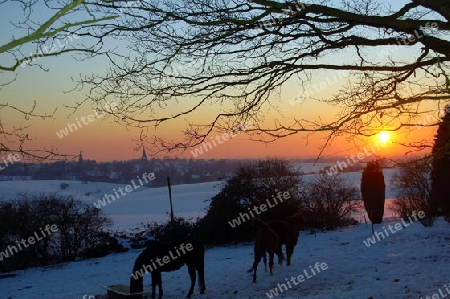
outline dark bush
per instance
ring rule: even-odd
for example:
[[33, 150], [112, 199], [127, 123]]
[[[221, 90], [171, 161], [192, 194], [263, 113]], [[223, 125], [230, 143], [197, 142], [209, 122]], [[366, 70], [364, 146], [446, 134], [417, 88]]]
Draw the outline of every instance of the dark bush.
[[102, 232], [97, 235], [93, 244], [87, 249], [83, 253], [83, 258], [98, 258], [103, 257], [111, 253], [117, 253], [124, 252], [128, 250], [121, 244], [119, 242], [116, 238], [105, 232]]
[[[0, 250], [4, 251], [10, 246], [14, 246], [22, 240], [27, 240], [36, 233], [40, 236], [47, 225], [55, 225], [58, 229], [45, 237], [4, 259], [0, 263], [0, 271], [9, 271], [19, 269], [25, 269], [29, 267], [47, 265], [64, 261], [71, 261], [88, 256], [98, 249], [104, 247], [105, 235], [104, 228], [111, 223], [110, 219], [102, 214], [100, 210], [89, 204], [84, 203], [70, 196], [62, 196], [54, 194], [47, 194], [33, 195], [21, 194], [18, 199], [0, 202]], [[107, 244], [112, 245], [113, 241], [109, 239]]]
[[339, 227], [357, 223], [350, 215], [358, 209], [358, 193], [356, 188], [345, 178], [343, 174], [338, 174], [330, 175], [322, 173], [317, 175], [307, 184], [302, 193], [303, 211], [306, 217], [308, 228], [316, 228], [328, 230], [333, 230]]
[[165, 223], [161, 225], [154, 223], [149, 226], [148, 234], [153, 237], [153, 239], [159, 242], [166, 243], [171, 243], [189, 236], [192, 236], [193, 228], [193, 224], [187, 221], [181, 217], [174, 217], [174, 220], [169, 220]]
[[149, 241], [156, 241], [164, 243], [171, 243], [184, 238], [188, 236], [193, 236], [194, 232], [194, 228], [195, 224], [188, 221], [181, 217], [174, 217], [173, 221], [169, 219], [168, 221], [162, 224], [154, 222], [148, 224], [146, 230], [139, 233], [134, 236], [130, 243], [130, 247], [134, 249], [138, 249], [146, 247]]
[[392, 181], [396, 197], [394, 204], [394, 208], [397, 214], [406, 221], [412, 215], [413, 211], [417, 212], [421, 211], [425, 211], [425, 217], [419, 220], [424, 226], [428, 227], [433, 225], [436, 218], [435, 207], [430, 197], [431, 183], [430, 174], [431, 176], [431, 164], [429, 158], [423, 158], [425, 159], [413, 160], [400, 164], [393, 176]]
[[[297, 212], [299, 207], [298, 190], [301, 183], [299, 176], [299, 171], [294, 169], [287, 161], [278, 159], [271, 159], [243, 165], [239, 168], [234, 176], [226, 180], [222, 190], [210, 200], [206, 216], [197, 222], [196, 232], [204, 243], [217, 245], [252, 240], [254, 233], [249, 220], [254, 217], [258, 216], [267, 221], [284, 218]], [[253, 209], [268, 201], [274, 202], [273, 196], [277, 196], [280, 192], [289, 194], [289, 198], [279, 202], [258, 215]], [[253, 210], [253, 216], [249, 211]]]

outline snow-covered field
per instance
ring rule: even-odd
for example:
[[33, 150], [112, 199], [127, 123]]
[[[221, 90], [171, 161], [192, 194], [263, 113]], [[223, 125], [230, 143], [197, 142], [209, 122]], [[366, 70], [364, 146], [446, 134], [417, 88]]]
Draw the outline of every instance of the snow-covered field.
[[[155, 188], [139, 187], [128, 193], [124, 191], [125, 195], [115, 196], [114, 193], [128, 184], [105, 183], [93, 182], [84, 183], [80, 181], [60, 181], [54, 180], [44, 181], [0, 181], [0, 199], [9, 199], [16, 198], [18, 193], [57, 193], [63, 195], [72, 195], [83, 200], [88, 203], [92, 204], [96, 203], [107, 195], [112, 195], [117, 199], [102, 207], [103, 212], [111, 217], [114, 222], [113, 230], [124, 231], [140, 230], [148, 221], [155, 221], [159, 222], [168, 220], [168, 214], [170, 210], [168, 187]], [[205, 201], [210, 199], [220, 191], [223, 182], [209, 182], [205, 183], [178, 185], [172, 186], [172, 197], [174, 212], [177, 216], [194, 219], [204, 216], [207, 205]], [[393, 169], [386, 169], [384, 173], [387, 186], [386, 195], [387, 199], [393, 198], [392, 190], [388, 186], [393, 173]], [[343, 173], [355, 186], [359, 188], [361, 178], [361, 174], [356, 172]], [[307, 175], [302, 178], [307, 181], [312, 179], [315, 175]], [[65, 190], [61, 189], [61, 182], [70, 184]]]
[[[168, 187], [154, 188], [140, 187], [129, 193], [122, 192], [126, 194], [119, 197], [102, 207], [103, 212], [112, 218], [114, 222], [113, 230], [127, 231], [135, 229], [140, 229], [141, 226], [149, 221], [156, 221], [158, 222], [168, 220], [167, 214], [170, 210], [168, 190]], [[84, 183], [77, 181], [0, 181], [1, 198], [8, 199], [16, 198], [19, 192], [30, 193], [57, 193], [63, 195], [73, 195], [88, 203], [92, 204], [103, 198], [105, 194], [112, 195], [121, 188], [125, 188], [126, 184], [121, 184], [92, 182]], [[206, 200], [210, 199], [220, 191], [221, 182], [211, 182], [209, 183], [189, 184], [172, 186], [172, 198], [175, 215], [187, 218], [194, 218], [201, 217], [205, 214]], [[62, 182], [70, 184], [66, 189], [62, 190], [60, 186]]]
[[[250, 268], [253, 260], [253, 245], [249, 244], [207, 249], [205, 259], [206, 285], [206, 295], [199, 295], [197, 285], [193, 298], [213, 299], [230, 298], [273, 298], [360, 298], [364, 299], [389, 298], [444, 298], [450, 294], [450, 279], [446, 276], [450, 254], [450, 225], [440, 218], [434, 227], [426, 228], [416, 222], [400, 229], [386, 236], [368, 247], [363, 242], [372, 237], [371, 227], [365, 223], [338, 231], [314, 234], [304, 232], [300, 235], [291, 266], [277, 266], [273, 276], [265, 273], [263, 264], [258, 265], [258, 283], [252, 283], [252, 277], [246, 270]], [[126, 285], [135, 259], [142, 250], [132, 250], [125, 253], [110, 255], [106, 257], [15, 272], [18, 276], [0, 279], [0, 298], [82, 298], [86, 295], [106, 294], [102, 286], [122, 283]], [[116, 228], [131, 228], [143, 221], [167, 219], [165, 213], [169, 210], [167, 188], [146, 189], [141, 188], [126, 195], [102, 209], [116, 221]], [[17, 191], [42, 192], [58, 192], [62, 194], [76, 194], [91, 203], [118, 186], [114, 184], [67, 182], [71, 185], [65, 190], [60, 189], [60, 181], [26, 181], [22, 182], [0, 182], [4, 199], [14, 197]], [[204, 200], [209, 199], [219, 191], [218, 183], [172, 186], [175, 214], [194, 217], [201, 216], [206, 205]], [[185, 267], [177, 271], [163, 274], [164, 298], [185, 298], [189, 285], [189, 276]], [[384, 227], [402, 222], [386, 212], [384, 223], [375, 227], [376, 232], [384, 232]], [[314, 267], [316, 263], [326, 263], [326, 270], [312, 272], [310, 266]], [[359, 185], [360, 174], [348, 174]], [[149, 288], [150, 278], [148, 274], [144, 279], [145, 286]], [[300, 282], [295, 278], [304, 275], [304, 281]], [[389, 170], [385, 174], [387, 182], [391, 174]]]
[[[252, 283], [252, 276], [245, 271], [251, 267], [253, 247], [248, 245], [213, 248], [206, 251], [205, 262], [206, 282], [207, 290], [205, 295], [199, 295], [197, 287], [192, 298], [214, 299], [227, 298], [270, 298], [266, 293], [284, 283], [286, 287], [280, 286], [283, 292], [275, 298], [362, 298], [418, 298], [441, 293], [447, 295], [446, 287], [450, 282], [448, 276], [450, 225], [441, 219], [431, 228], [424, 228], [420, 223], [414, 223], [368, 247], [364, 243], [371, 235], [371, 227], [365, 224], [343, 231], [320, 233], [316, 235], [301, 234], [293, 257], [292, 266], [277, 266], [272, 277], [265, 272], [261, 262], [258, 271], [258, 283]], [[0, 298], [83, 298], [83, 295], [106, 294], [101, 286], [114, 284], [127, 283], [134, 261], [141, 250], [134, 250], [101, 258], [48, 267], [17, 271], [17, 277], [0, 279]], [[189, 286], [189, 278], [186, 267], [174, 272], [163, 273], [164, 298], [184, 298]], [[314, 267], [317, 262], [326, 263], [327, 269], [313, 275], [309, 266]], [[295, 286], [291, 279], [303, 274], [306, 279]], [[399, 222], [398, 220], [391, 219], [384, 222], [385, 226]], [[149, 287], [150, 278], [148, 274], [144, 279], [145, 286]], [[382, 226], [378, 225], [375, 231], [382, 231]], [[291, 282], [290, 288], [286, 279]]]

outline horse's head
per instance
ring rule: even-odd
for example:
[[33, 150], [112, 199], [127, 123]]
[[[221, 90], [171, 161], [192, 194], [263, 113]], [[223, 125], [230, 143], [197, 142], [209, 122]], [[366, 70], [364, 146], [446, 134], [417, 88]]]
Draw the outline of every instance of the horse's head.
[[133, 272], [130, 276], [130, 293], [138, 293], [143, 292], [143, 276], [145, 273], [143, 268], [142, 268], [145, 263], [146, 258], [145, 253], [145, 251], [139, 255], [134, 264], [133, 271]]
[[143, 277], [139, 277], [136, 279], [131, 276], [133, 275], [130, 275], [130, 293], [139, 293], [143, 292]]

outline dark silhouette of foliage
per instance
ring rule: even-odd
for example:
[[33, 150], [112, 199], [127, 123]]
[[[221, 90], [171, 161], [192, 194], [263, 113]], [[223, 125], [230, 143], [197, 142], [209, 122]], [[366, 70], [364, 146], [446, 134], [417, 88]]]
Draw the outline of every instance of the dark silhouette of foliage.
[[377, 224], [381, 223], [383, 218], [384, 213], [385, 195], [385, 187], [384, 176], [381, 167], [377, 161], [372, 161], [367, 164], [362, 173], [361, 186], [361, 192], [364, 203], [364, 207], [368, 214], [369, 219], [372, 223]]
[[238, 218], [240, 213], [249, 212], [244, 207], [240, 201], [239, 194], [242, 194], [242, 197], [252, 192], [253, 187], [245, 181], [241, 181], [239, 177], [234, 177], [227, 180], [223, 189], [211, 199], [208, 208], [206, 215], [198, 221], [197, 226], [200, 239], [205, 241], [205, 243], [217, 245], [243, 241], [250, 241], [253, 236], [253, 231], [248, 222], [244, 222], [238, 227], [234, 228], [228, 224], [234, 219]]
[[431, 166], [430, 159], [426, 158], [425, 159], [413, 160], [400, 164], [392, 178], [392, 183], [394, 187], [396, 198], [394, 202], [394, 209], [398, 215], [407, 221], [414, 211], [418, 212], [421, 211], [425, 211], [425, 217], [419, 220], [423, 225], [428, 227], [434, 225], [435, 215], [435, 208], [430, 196], [431, 184]]
[[356, 221], [351, 217], [351, 213], [356, 211], [358, 207], [357, 200], [358, 199], [357, 190], [342, 174], [330, 175], [322, 173], [315, 176], [315, 178], [307, 184], [302, 194], [302, 201], [304, 205], [303, 212], [306, 218], [306, 226], [309, 228], [316, 228], [332, 230], [338, 227], [354, 224]]
[[122, 251], [123, 249], [120, 245], [105, 236], [104, 228], [110, 224], [111, 220], [102, 214], [101, 210], [97, 209], [92, 205], [83, 202], [70, 196], [61, 196], [54, 194], [21, 194], [18, 199], [0, 202], [0, 251], [4, 251], [10, 246], [16, 246], [18, 241], [25, 240], [37, 234], [42, 237], [42, 230], [48, 225], [56, 225], [58, 230], [36, 240], [35, 244], [29, 244], [8, 257], [0, 261], [0, 271], [10, 271], [18, 269], [25, 269], [30, 267], [47, 265], [67, 261], [72, 261], [82, 257], [102, 256], [112, 251]]
[[439, 126], [436, 134], [432, 151], [431, 189], [431, 196], [432, 200], [439, 210], [438, 214], [443, 214], [446, 220], [450, 222], [450, 201], [448, 196], [450, 183], [450, 106], [447, 106], [445, 110], [446, 112]]
[[[250, 210], [254, 216], [258, 216], [265, 221], [283, 219], [297, 212], [299, 204], [297, 195], [299, 186], [301, 183], [298, 173], [287, 161], [278, 159], [270, 159], [268, 160], [262, 160], [252, 164], [244, 164], [239, 168], [234, 176], [226, 180], [222, 190], [215, 196], [211, 200], [208, 207], [207, 213], [204, 218], [197, 223], [197, 229], [200, 237], [205, 243], [214, 244], [223, 244], [242, 241], [248, 241], [253, 238], [254, 232], [247, 218], [251, 218]], [[276, 205], [257, 215], [253, 208], [258, 207], [269, 200], [273, 203], [273, 196], [277, 197], [279, 193], [289, 192], [289, 198], [277, 203]], [[241, 223], [234, 228], [230, 223], [235, 219], [240, 219]], [[244, 213], [250, 216], [246, 217], [240, 217]]]
[[[128, 56], [115, 60], [108, 73], [79, 78], [80, 86], [91, 86], [89, 100], [103, 110], [110, 98], [119, 99], [119, 108], [107, 116], [137, 128], [158, 126], [189, 117], [183, 137], [174, 139], [158, 134], [148, 141], [155, 153], [177, 154], [209, 141], [213, 132], [235, 131], [244, 123], [253, 123], [253, 127], [245, 132], [251, 140], [270, 142], [289, 136], [311, 132], [329, 133], [324, 149], [339, 135], [366, 136], [374, 134], [374, 128], [387, 126], [395, 130], [411, 128], [421, 115], [428, 113], [424, 106], [436, 107], [448, 99], [450, 44], [446, 34], [450, 30], [448, 0], [407, 0], [394, 7], [387, 2], [369, 0], [303, 3], [299, 1], [203, 1], [169, 0], [157, 2], [133, 1], [133, 10], [125, 10], [122, 27], [112, 31], [134, 46]], [[309, 106], [319, 99], [337, 110], [334, 118], [318, 118], [319, 111], [309, 111]], [[208, 109], [218, 104], [221, 108], [211, 109], [211, 118], [206, 122], [195, 118], [195, 112], [201, 109]], [[324, 97], [317, 95], [324, 84], [342, 86]], [[104, 8], [113, 10], [130, 1], [110, 1], [99, 4]], [[284, 93], [292, 88], [299, 90], [295, 97], [286, 99]], [[284, 101], [299, 107], [289, 111], [278, 102]], [[190, 99], [186, 107], [177, 104], [186, 97]], [[398, 55], [406, 50], [409, 55]]]
[[169, 220], [165, 223], [161, 225], [154, 224], [150, 227], [149, 234], [152, 237], [158, 242], [165, 243], [169, 243], [174, 242], [192, 235], [193, 229], [194, 224], [188, 221], [181, 217], [174, 217], [174, 220]]
[[174, 217], [174, 220], [169, 219], [163, 223], [153, 222], [149, 222], [145, 230], [138, 233], [131, 239], [130, 246], [131, 248], [136, 249], [145, 248], [149, 243], [154, 242], [169, 243], [174, 242], [187, 237], [193, 236], [195, 232], [196, 224], [181, 217]]

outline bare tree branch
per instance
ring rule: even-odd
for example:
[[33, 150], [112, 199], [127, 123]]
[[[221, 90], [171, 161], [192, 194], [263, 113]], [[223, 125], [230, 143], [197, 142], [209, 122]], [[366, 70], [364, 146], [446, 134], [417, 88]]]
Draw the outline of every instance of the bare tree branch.
[[[420, 108], [425, 102], [441, 106], [449, 101], [448, 69], [450, 56], [448, 9], [442, 0], [429, 5], [422, 1], [411, 1], [394, 10], [385, 1], [348, 1], [341, 5], [318, 1], [310, 4], [264, 0], [245, 1], [187, 1], [139, 2], [126, 15], [126, 25], [111, 32], [129, 41], [132, 52], [129, 56], [111, 60], [111, 67], [106, 75], [81, 77], [80, 85], [92, 88], [88, 99], [100, 107], [112, 99], [120, 101], [120, 109], [109, 116], [122, 124], [141, 128], [156, 127], [175, 119], [184, 119], [211, 105], [220, 107], [207, 123], [189, 122], [184, 130], [184, 140], [166, 140], [157, 135], [153, 140], [154, 149], [179, 153], [202, 143], [214, 130], [226, 131], [243, 122], [252, 122], [255, 126], [247, 131], [251, 139], [268, 142], [299, 133], [329, 132], [329, 137], [324, 146], [342, 134], [369, 136], [376, 134], [382, 128], [397, 130], [415, 126], [414, 122], [425, 112]], [[265, 116], [268, 110], [278, 109], [273, 100], [289, 82], [296, 82], [303, 92], [306, 101], [319, 100], [341, 109], [334, 120], [311, 119], [300, 116], [276, 118], [269, 124]], [[327, 99], [313, 95], [325, 88], [315, 87], [313, 75], [332, 72], [331, 78], [337, 78], [343, 89]], [[102, 3], [103, 8], [118, 8], [117, 4]], [[402, 57], [398, 54], [407, 49], [410, 56]], [[340, 61], [332, 57], [345, 58]]]

